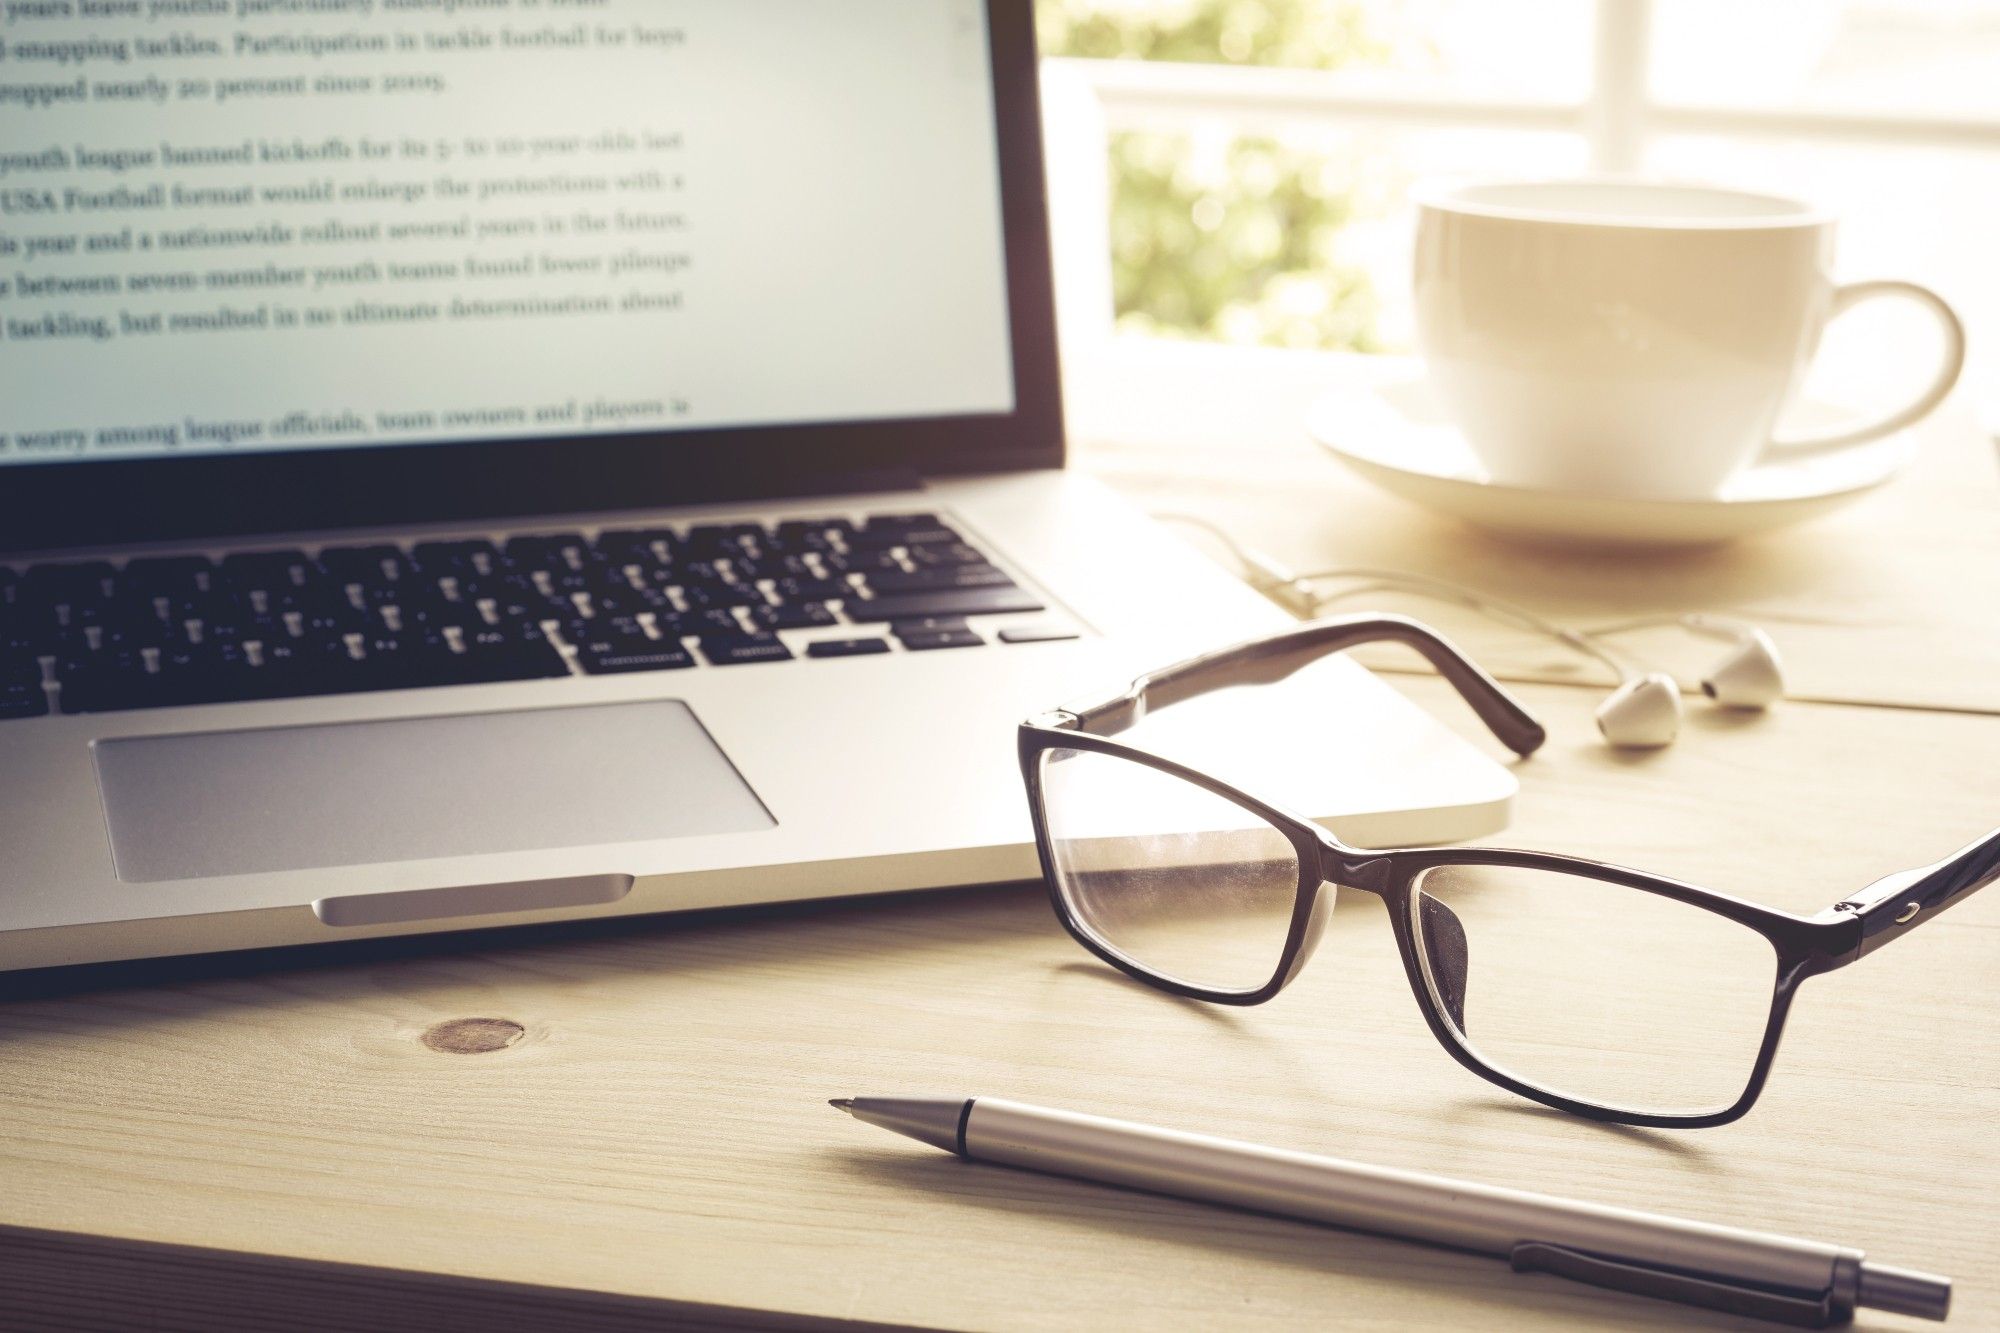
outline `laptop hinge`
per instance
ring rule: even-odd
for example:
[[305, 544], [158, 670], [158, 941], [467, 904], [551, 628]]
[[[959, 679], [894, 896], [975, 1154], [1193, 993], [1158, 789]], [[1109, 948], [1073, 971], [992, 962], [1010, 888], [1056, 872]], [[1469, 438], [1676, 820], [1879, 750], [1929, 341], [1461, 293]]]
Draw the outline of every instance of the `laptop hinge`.
[[115, 532], [90, 530], [73, 540], [24, 545], [7, 540], [12, 534], [0, 530], [0, 561], [72, 556], [79, 552], [162, 545], [189, 546], [285, 541], [304, 531], [331, 538], [346, 530], [377, 531], [409, 527], [445, 528], [476, 525], [491, 528], [558, 523], [573, 515], [677, 508], [682, 505], [743, 506], [824, 496], [921, 491], [924, 476], [911, 466], [891, 468], [813, 472], [782, 478], [760, 478], [749, 484], [706, 489], [685, 498], [652, 497], [624, 505], [562, 505], [544, 509], [459, 503], [412, 506], [386, 513], [366, 513], [347, 523], [332, 515], [318, 515], [319, 521], [270, 526], [247, 522], [212, 525], [189, 531], [150, 528], [143, 524], [108, 524]]
[[842, 473], [832, 478], [814, 480], [823, 481], [830, 480], [835, 484], [816, 484], [798, 494], [816, 493], [821, 494], [913, 491], [922, 489], [924, 481], [923, 475], [914, 468], [899, 467], [855, 473]]

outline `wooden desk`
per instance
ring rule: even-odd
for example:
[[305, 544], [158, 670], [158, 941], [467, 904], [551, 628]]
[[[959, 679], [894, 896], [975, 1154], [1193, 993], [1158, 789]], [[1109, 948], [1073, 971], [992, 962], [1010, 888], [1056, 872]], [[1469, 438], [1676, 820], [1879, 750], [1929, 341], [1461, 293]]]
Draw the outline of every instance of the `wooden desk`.
[[[0, 1005], [0, 1327], [356, 1327], [396, 1320], [437, 1328], [898, 1324], [1004, 1328], [1268, 1325], [1388, 1328], [1767, 1328], [1508, 1271], [1497, 1262], [957, 1162], [839, 1117], [822, 1099], [867, 1090], [1003, 1095], [1835, 1241], [1958, 1279], [1952, 1329], [2000, 1328], [2000, 1016], [2000, 895], [1971, 900], [1909, 940], [1804, 988], [1765, 1100], [1736, 1126], [1681, 1134], [1602, 1128], [1513, 1100], [1461, 1070], [1434, 1044], [1409, 995], [1378, 908], [1350, 894], [1313, 966], [1273, 1005], [1239, 1012], [1176, 1002], [1098, 968], [1057, 930], [1038, 886], [370, 946], [314, 958], [177, 964], [146, 985], [79, 976], [75, 991]], [[1615, 756], [1590, 739], [1597, 688], [1521, 686], [1555, 740], [1526, 765], [1512, 841], [1632, 862], [1796, 909], [1815, 909], [1882, 873], [1941, 854], [2000, 821], [2000, 702], [1992, 624], [1950, 606], [1990, 608], [2000, 552], [1990, 465], [1975, 496], [1972, 469], [1934, 496], [1970, 532], [1932, 531], [1921, 549], [1874, 554], [1930, 491], [1914, 476], [1827, 532], [1738, 551], [1625, 566], [1680, 598], [1748, 590], [1804, 612], [1854, 594], [1812, 592], [1813, 552], [1873, 575], [1859, 629], [1782, 637], [1812, 692], [1960, 709], [1796, 703], [1753, 722], [1695, 710], [1683, 745], [1649, 757]], [[1500, 590], [1522, 596], [1539, 568], [1544, 607], [1616, 609], [1607, 572], [1503, 550], [1371, 496], [1274, 429], [1220, 463], [1194, 454], [1183, 430], [1148, 454], [1129, 433], [1082, 457], [1140, 496], [1256, 524], [1262, 542], [1285, 557], [1419, 561], [1471, 549]], [[1906, 650], [1896, 634], [1972, 635], [1963, 661]], [[1457, 724], [1438, 681], [1402, 675], [1397, 684]], [[1205, 392], [1258, 409], [1259, 386], [1212, 374]], [[1134, 370], [1100, 382], [1106, 399], [1149, 392]], [[1917, 1326], [1872, 1314], [1864, 1327]]]

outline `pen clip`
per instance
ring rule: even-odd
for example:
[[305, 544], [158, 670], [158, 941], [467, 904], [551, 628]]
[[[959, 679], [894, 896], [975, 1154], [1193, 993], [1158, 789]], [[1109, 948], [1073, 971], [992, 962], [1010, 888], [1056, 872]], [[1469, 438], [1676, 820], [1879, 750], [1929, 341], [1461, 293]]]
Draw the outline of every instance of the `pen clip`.
[[1850, 1321], [1853, 1307], [1838, 1301], [1831, 1286], [1817, 1297], [1789, 1295], [1766, 1288], [1704, 1278], [1543, 1242], [1525, 1241], [1516, 1244], [1509, 1257], [1515, 1272], [1544, 1272], [1587, 1284], [1806, 1328], [1823, 1328]]

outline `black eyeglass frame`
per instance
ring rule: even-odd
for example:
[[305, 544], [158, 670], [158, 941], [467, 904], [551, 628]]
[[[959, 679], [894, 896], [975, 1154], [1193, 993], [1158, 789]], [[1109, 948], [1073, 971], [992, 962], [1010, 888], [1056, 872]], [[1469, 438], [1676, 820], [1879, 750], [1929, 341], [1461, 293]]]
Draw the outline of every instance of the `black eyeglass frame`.
[[[1443, 674], [1501, 742], [1525, 758], [1542, 745], [1546, 732], [1501, 686], [1435, 631], [1405, 617], [1376, 615], [1328, 618], [1200, 656], [1140, 677], [1120, 694], [1029, 718], [1018, 730], [1018, 751], [1043, 873], [1055, 913], [1066, 931], [1090, 953], [1135, 979], [1179, 996], [1245, 1007], [1269, 1001], [1296, 977], [1313, 951], [1332, 904], [1328, 884], [1375, 894], [1385, 900], [1406, 976], [1435, 1039], [1467, 1070], [1520, 1096], [1590, 1119], [1657, 1128], [1705, 1128], [1738, 1120], [1754, 1105], [1768, 1078], [1793, 997], [1805, 979], [1847, 965], [2000, 877], [2000, 829], [1937, 863], [1885, 877], [1811, 917], [1796, 915], [1669, 878], [1583, 858], [1529, 850], [1449, 846], [1365, 850], [1349, 846], [1318, 824], [1202, 772], [1109, 738], [1156, 709], [1214, 690], [1281, 680], [1314, 660], [1370, 642], [1395, 641], [1415, 649]], [[1717, 914], [1762, 936], [1775, 951], [1774, 990], [1756, 1060], [1741, 1094], [1724, 1108], [1686, 1113], [1644, 1111], [1581, 1100], [1522, 1081], [1476, 1054], [1449, 1016], [1427, 973], [1413, 916], [1423, 873], [1441, 866], [1511, 867], [1567, 874], [1657, 895]], [[1095, 753], [1133, 762], [1189, 783], [1254, 814], [1285, 835], [1295, 851], [1300, 876], [1286, 937], [1272, 977], [1252, 990], [1209, 989], [1149, 968], [1095, 933], [1068, 902], [1053, 851], [1042, 782], [1043, 754], [1058, 749]]]

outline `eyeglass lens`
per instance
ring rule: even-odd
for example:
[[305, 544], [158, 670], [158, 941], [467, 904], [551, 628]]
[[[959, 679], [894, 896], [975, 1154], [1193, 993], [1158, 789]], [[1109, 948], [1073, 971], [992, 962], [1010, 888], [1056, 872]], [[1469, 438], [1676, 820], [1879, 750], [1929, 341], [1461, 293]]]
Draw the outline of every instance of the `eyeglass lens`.
[[1684, 1115], [1722, 1110], [1737, 1101], [1752, 1074], [1771, 1010], [1777, 963], [1775, 949], [1761, 934], [1716, 913], [1649, 892], [1578, 875], [1518, 866], [1448, 865], [1421, 873], [1410, 903], [1418, 955], [1431, 991], [1473, 1054], [1522, 1082], [1562, 1096], [1629, 1111]]
[[1084, 929], [1140, 967], [1200, 989], [1253, 992], [1272, 980], [1281, 961], [1298, 896], [1301, 869], [1291, 839], [1256, 813], [1168, 773], [1132, 761], [1091, 751], [1055, 748], [1043, 754], [1040, 781], [1059, 893]]

